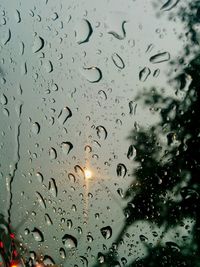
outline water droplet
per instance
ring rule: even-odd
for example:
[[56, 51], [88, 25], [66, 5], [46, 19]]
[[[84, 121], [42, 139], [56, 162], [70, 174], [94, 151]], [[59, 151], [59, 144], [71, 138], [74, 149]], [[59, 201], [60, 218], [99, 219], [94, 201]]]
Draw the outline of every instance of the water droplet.
[[73, 148], [73, 144], [70, 142], [63, 142], [61, 145], [63, 153], [65, 154], [69, 154], [69, 153]]
[[69, 180], [74, 183], [75, 183], [76, 180], [74, 174], [70, 173], [68, 175]]
[[116, 67], [120, 68], [118, 69], [123, 69], [125, 66], [123, 59], [116, 53], [115, 52], [112, 56], [112, 59]]
[[125, 39], [126, 36], [125, 25], [127, 21], [123, 21], [121, 25], [121, 34], [114, 31], [109, 31], [108, 33], [113, 35], [113, 36], [119, 40], [121, 40]]
[[15, 18], [18, 24], [19, 23], [21, 22], [21, 16], [19, 10], [16, 10], [15, 14]]
[[168, 0], [161, 8], [161, 10], [166, 11], [168, 11], [175, 7], [179, 2], [181, 0]]
[[88, 267], [88, 261], [86, 257], [82, 256], [80, 256], [81, 261], [83, 265], [83, 267]]
[[57, 187], [56, 183], [54, 178], [51, 178], [49, 182], [49, 190], [53, 196], [53, 197], [57, 197], [58, 190]]
[[37, 180], [41, 183], [42, 183], [44, 179], [42, 174], [39, 172], [36, 173]]
[[52, 225], [53, 223], [49, 215], [49, 214], [46, 213], [45, 216], [45, 221], [48, 226]]
[[82, 72], [81, 70], [83, 76], [90, 82], [93, 83], [99, 82], [102, 78], [102, 74], [101, 70], [97, 67], [91, 67], [87, 68], [83, 68]]
[[145, 82], [150, 74], [151, 74], [151, 70], [147, 67], [143, 68], [139, 73], [139, 77], [140, 81]]
[[125, 165], [121, 163], [120, 162], [117, 166], [116, 173], [117, 171], [117, 176], [125, 177], [126, 173], [127, 173], [127, 169]]
[[117, 192], [122, 199], [124, 196], [123, 189], [122, 188], [118, 188], [117, 191]]
[[70, 230], [72, 228], [73, 224], [71, 220], [69, 218], [67, 221], [67, 226]]
[[63, 259], [67, 258], [66, 257], [66, 253], [64, 249], [65, 248], [61, 248], [59, 249], [60, 257]]
[[69, 118], [73, 115], [72, 114], [71, 110], [67, 107], [66, 107], [61, 110], [59, 115], [58, 116], [58, 120], [61, 125], [63, 125], [67, 120]]
[[101, 99], [106, 100], [107, 100], [107, 94], [104, 92], [106, 91], [100, 90], [99, 89], [98, 93], [101, 98]]
[[0, 103], [3, 105], [7, 105], [8, 101], [7, 96], [6, 98], [5, 94], [1, 94], [0, 99]]
[[34, 228], [32, 232], [33, 236], [35, 240], [35, 241], [39, 242], [43, 242], [44, 241], [44, 237], [43, 234], [39, 229], [35, 228]]
[[43, 209], [46, 209], [46, 204], [44, 199], [40, 193], [36, 191], [36, 195], [39, 203], [40, 205]]
[[146, 236], [142, 235], [139, 236], [139, 237], [142, 243], [143, 242], [148, 241], [148, 238]]
[[82, 19], [76, 26], [75, 33], [76, 37], [76, 41], [79, 45], [84, 43], [88, 42], [93, 32], [92, 26], [91, 25], [89, 21], [85, 19]]
[[76, 165], [75, 164], [74, 169], [77, 174], [77, 175], [83, 179], [85, 178], [85, 174], [84, 170], [79, 166], [81, 165]]
[[170, 54], [167, 52], [161, 52], [163, 53], [159, 53], [153, 56], [149, 59], [151, 63], [155, 64], [157, 63], [161, 63], [169, 60], [170, 58]]
[[153, 74], [153, 77], [157, 78], [158, 77], [160, 73], [160, 69], [156, 69]]
[[53, 65], [51, 61], [49, 60], [47, 61], [45, 61], [44, 66], [45, 69], [47, 73], [51, 73], [53, 70]]
[[136, 150], [134, 146], [132, 145], [130, 145], [128, 149], [127, 156], [128, 159], [133, 160], [136, 156]]
[[105, 259], [105, 256], [103, 254], [99, 252], [98, 255], [98, 259], [99, 263], [102, 263], [100, 264], [104, 263]]
[[32, 48], [32, 52], [35, 53], [39, 52], [44, 46], [44, 39], [43, 38], [39, 36], [40, 37], [35, 38], [34, 43]]
[[49, 156], [51, 160], [58, 158], [57, 157], [57, 153], [55, 149], [56, 148], [51, 147], [49, 151]]
[[107, 239], [111, 238], [112, 234], [112, 228], [109, 226], [105, 226], [107, 227], [104, 227], [100, 229], [102, 236], [106, 239]]
[[96, 127], [97, 133], [97, 137], [98, 135], [99, 139], [101, 139], [105, 140], [106, 139], [108, 134], [107, 135], [107, 131], [104, 126], [99, 125], [99, 126]]
[[10, 41], [11, 37], [11, 31], [12, 30], [8, 29], [5, 34], [2, 40], [2, 44], [5, 45]]
[[32, 131], [36, 136], [40, 131], [40, 124], [38, 122], [34, 122], [32, 125]]
[[72, 249], [77, 247], [78, 243], [77, 244], [77, 240], [74, 236], [66, 234], [62, 237], [62, 239], [63, 245], [68, 249]]
[[50, 256], [46, 255], [45, 254], [43, 261], [44, 266], [54, 265], [55, 267], [55, 262], [54, 261]]

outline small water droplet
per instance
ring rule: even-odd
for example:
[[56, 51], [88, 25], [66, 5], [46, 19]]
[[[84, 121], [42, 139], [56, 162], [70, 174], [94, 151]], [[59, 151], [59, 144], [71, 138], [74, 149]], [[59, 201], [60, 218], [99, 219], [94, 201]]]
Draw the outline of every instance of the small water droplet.
[[143, 68], [139, 73], [139, 77], [140, 81], [145, 82], [150, 74], [151, 74], [151, 70], [147, 67]]
[[115, 66], [119, 68], [119, 69], [123, 69], [125, 66], [123, 59], [116, 53], [115, 52], [112, 56], [113, 64], [114, 62]]
[[170, 54], [167, 52], [161, 52], [163, 53], [159, 53], [153, 56], [149, 59], [151, 63], [155, 64], [157, 63], [161, 63], [169, 60], [170, 58]]
[[109, 226], [105, 226], [107, 227], [104, 227], [100, 229], [102, 236], [106, 239], [107, 239], [111, 238], [112, 234], [112, 228]]

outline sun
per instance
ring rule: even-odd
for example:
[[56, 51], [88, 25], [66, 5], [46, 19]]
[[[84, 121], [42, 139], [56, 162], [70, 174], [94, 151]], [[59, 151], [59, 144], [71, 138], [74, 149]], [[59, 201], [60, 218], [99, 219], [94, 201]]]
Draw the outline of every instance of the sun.
[[85, 177], [86, 179], [90, 179], [92, 177], [92, 173], [89, 169], [85, 169], [84, 171]]

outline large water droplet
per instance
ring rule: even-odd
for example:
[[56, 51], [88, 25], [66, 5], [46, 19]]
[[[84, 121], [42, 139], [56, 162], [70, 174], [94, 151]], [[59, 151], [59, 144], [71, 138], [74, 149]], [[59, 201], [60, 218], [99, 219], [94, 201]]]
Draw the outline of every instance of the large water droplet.
[[123, 59], [116, 53], [115, 52], [112, 56], [112, 59], [116, 67], [120, 68], [118, 69], [123, 69], [125, 66]]
[[44, 199], [40, 193], [36, 191], [36, 195], [39, 203], [40, 205], [43, 209], [46, 209], [46, 204]]
[[47, 73], [51, 73], [53, 70], [53, 65], [51, 61], [49, 60], [47, 61], [45, 61], [44, 66], [45, 69]]
[[94, 83], [99, 82], [102, 78], [102, 74], [101, 70], [97, 67], [91, 67], [87, 68], [83, 68], [83, 70], [81, 72], [82, 74], [89, 82]]
[[36, 53], [40, 51], [44, 46], [44, 39], [43, 38], [39, 36], [40, 37], [35, 38], [34, 43], [32, 49], [33, 53]]
[[72, 249], [77, 247], [78, 243], [77, 244], [77, 240], [74, 236], [66, 234], [62, 237], [62, 239], [63, 245], [68, 249]]
[[106, 139], [108, 134], [107, 135], [107, 131], [104, 126], [100, 125], [96, 127], [97, 133], [97, 137], [98, 135], [99, 139], [101, 139], [105, 140]]
[[53, 160], [57, 158], [57, 153], [55, 149], [56, 148], [51, 147], [49, 151], [49, 156], [51, 160]]
[[69, 154], [69, 153], [73, 148], [73, 144], [70, 142], [63, 142], [61, 145], [63, 153], [65, 154]]
[[111, 238], [112, 234], [112, 228], [109, 226], [105, 226], [107, 227], [104, 227], [100, 229], [102, 236], [106, 239], [107, 239]]
[[49, 215], [49, 214], [46, 213], [45, 216], [45, 221], [48, 226], [52, 225], [53, 223]]
[[154, 64], [159, 63], [161, 63], [169, 60], [170, 58], [170, 54], [167, 52], [161, 52], [163, 53], [159, 53], [155, 55], [150, 58], [150, 62]]
[[75, 165], [74, 168], [75, 171], [79, 177], [84, 179], [85, 175], [85, 173], [83, 169], [82, 169], [80, 165]]
[[8, 29], [5, 34], [2, 40], [2, 44], [5, 45], [10, 41], [11, 37], [11, 31], [12, 30]]
[[128, 149], [127, 156], [128, 159], [133, 160], [136, 156], [136, 150], [134, 146], [132, 145], [130, 145]]
[[40, 124], [38, 122], [34, 122], [32, 125], [32, 132], [37, 135], [40, 131]]
[[78, 44], [82, 44], [88, 42], [93, 32], [92, 26], [91, 25], [89, 21], [85, 19], [83, 19], [78, 23], [77, 24], [75, 30], [76, 40]]
[[49, 266], [54, 265], [55, 267], [55, 262], [50, 256], [46, 255], [45, 254], [43, 261], [44, 266]]
[[19, 23], [21, 22], [21, 16], [19, 10], [16, 10], [15, 14], [15, 18], [18, 24]]
[[0, 99], [0, 103], [3, 105], [7, 105], [8, 101], [8, 100], [5, 94], [1, 94]]
[[121, 32], [112, 31], [112, 30], [107, 33], [114, 35], [113, 36], [119, 40], [121, 40], [125, 39], [126, 35], [125, 27], [126, 21], [123, 21], [121, 25]]
[[117, 171], [117, 176], [125, 177], [126, 173], [127, 173], [127, 169], [125, 165], [121, 163], [120, 162], [117, 166], [116, 173]]
[[73, 115], [72, 114], [71, 110], [67, 107], [66, 107], [64, 108], [60, 111], [60, 112], [58, 116], [58, 119], [59, 123], [63, 125], [67, 120], [69, 118]]
[[67, 258], [66, 257], [66, 253], [64, 249], [65, 248], [61, 248], [59, 249], [60, 257], [63, 259]]
[[53, 196], [53, 197], [57, 197], [58, 190], [57, 187], [56, 183], [54, 178], [51, 178], [49, 182], [49, 190]]
[[44, 179], [42, 174], [39, 172], [36, 173], [37, 180], [41, 183], [42, 183]]
[[151, 70], [147, 67], [144, 68], [140, 71], [139, 76], [140, 81], [145, 82], [150, 74], [151, 74]]
[[175, 7], [179, 2], [181, 0], [168, 0], [161, 8], [161, 10], [166, 11], [168, 11]]
[[35, 240], [35, 241], [39, 242], [43, 242], [44, 241], [44, 237], [43, 234], [39, 229], [35, 228], [34, 228], [32, 232], [33, 236]]

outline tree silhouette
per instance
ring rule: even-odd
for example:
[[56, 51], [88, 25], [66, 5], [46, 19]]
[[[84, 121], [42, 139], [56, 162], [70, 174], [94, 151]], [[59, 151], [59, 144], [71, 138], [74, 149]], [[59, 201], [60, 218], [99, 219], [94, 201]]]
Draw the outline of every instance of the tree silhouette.
[[[137, 96], [137, 101], [142, 100], [147, 107], [152, 107], [160, 113], [160, 121], [156, 124], [147, 129], [142, 127], [133, 130], [129, 138], [132, 145], [136, 148], [137, 154], [135, 161], [139, 163], [139, 167], [135, 170], [133, 175], [136, 179], [129, 188], [126, 193], [126, 197], [132, 197], [125, 209], [125, 220], [123, 228], [119, 235], [115, 241], [116, 247], [119, 245], [130, 225], [140, 221], [144, 221], [155, 224], [159, 227], [164, 227], [163, 236], [170, 229], [180, 224], [183, 220], [188, 218], [192, 220], [193, 224], [191, 234], [190, 232], [192, 242], [189, 244], [183, 241], [181, 245], [174, 242], [157, 242], [157, 245], [146, 244], [147, 255], [140, 259], [135, 260], [128, 266], [200, 266], [200, 52], [196, 49], [199, 45], [198, 34], [195, 27], [200, 24], [200, 1], [192, 1], [187, 4], [187, 9], [181, 6], [178, 10], [178, 15], [187, 28], [186, 35], [188, 38], [188, 43], [184, 48], [183, 55], [176, 64], [176, 61], [171, 62], [171, 69], [181, 70], [177, 76], [170, 82], [175, 88], [177, 97], [165, 96], [158, 92], [157, 88], [152, 88], [148, 91]], [[104, 260], [102, 264], [98, 263], [97, 266], [120, 266], [118, 258], [117, 249], [111, 248], [109, 252], [104, 256]], [[181, 92], [182, 98], [178, 97]], [[168, 19], [172, 19], [171, 14]], [[162, 235], [159, 240], [162, 241]]]

